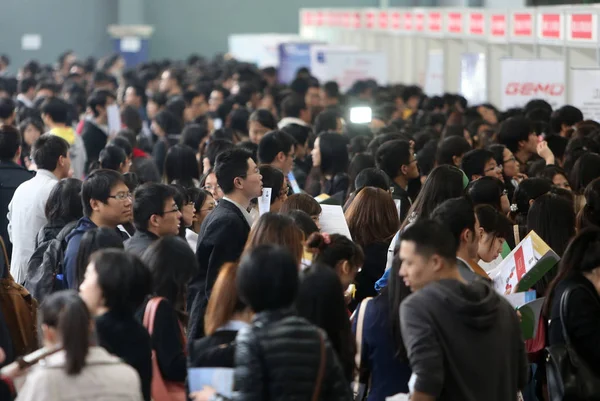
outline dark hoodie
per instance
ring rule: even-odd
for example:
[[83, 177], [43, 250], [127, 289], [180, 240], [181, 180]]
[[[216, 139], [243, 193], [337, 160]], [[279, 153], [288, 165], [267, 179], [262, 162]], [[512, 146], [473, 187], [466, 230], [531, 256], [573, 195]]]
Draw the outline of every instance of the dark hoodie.
[[489, 285], [480, 281], [464, 284], [456, 280], [442, 280], [430, 284], [410, 296], [402, 303], [400, 307], [402, 334], [413, 373], [414, 390], [434, 397], [438, 400], [485, 401], [508, 401], [517, 399], [517, 392], [527, 383], [527, 364], [524, 344], [517, 315], [509, 303], [496, 293]]
[[67, 237], [68, 244], [65, 253], [65, 257], [63, 265], [64, 267], [64, 276], [65, 282], [69, 289], [77, 289], [78, 284], [77, 281], [77, 255], [79, 250], [79, 246], [84, 233], [94, 228], [97, 228], [97, 225], [87, 217], [82, 217], [78, 222], [76, 227]]

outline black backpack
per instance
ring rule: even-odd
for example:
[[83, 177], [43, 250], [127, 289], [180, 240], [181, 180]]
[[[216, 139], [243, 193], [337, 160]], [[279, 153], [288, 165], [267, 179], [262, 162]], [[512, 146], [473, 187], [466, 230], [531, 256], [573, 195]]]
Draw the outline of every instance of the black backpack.
[[32, 255], [28, 263], [26, 276], [24, 286], [38, 301], [40, 305], [46, 296], [54, 292], [65, 289], [63, 276], [64, 272], [63, 265], [67, 243], [66, 238], [77, 225], [77, 220], [67, 224], [59, 233], [56, 238], [41, 243], [36, 249]]

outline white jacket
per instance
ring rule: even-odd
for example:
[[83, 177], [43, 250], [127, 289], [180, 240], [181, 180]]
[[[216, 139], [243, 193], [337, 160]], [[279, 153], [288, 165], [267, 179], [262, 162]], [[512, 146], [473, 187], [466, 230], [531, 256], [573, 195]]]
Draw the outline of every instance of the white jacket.
[[46, 223], [45, 210], [46, 203], [51, 191], [58, 182], [58, 178], [51, 172], [40, 168], [34, 177], [23, 183], [17, 188], [9, 205], [7, 216], [9, 222], [8, 231], [13, 246], [10, 272], [17, 283], [22, 284], [26, 276], [26, 268], [29, 260], [35, 249], [35, 239], [37, 234]]
[[94, 346], [89, 348], [85, 367], [78, 375], [68, 376], [64, 368], [66, 352], [61, 351], [47, 358], [36, 365], [27, 376], [25, 381], [17, 396], [17, 401], [32, 401], [36, 400], [57, 401], [142, 401], [141, 386], [137, 372], [118, 358], [109, 354], [104, 348]]

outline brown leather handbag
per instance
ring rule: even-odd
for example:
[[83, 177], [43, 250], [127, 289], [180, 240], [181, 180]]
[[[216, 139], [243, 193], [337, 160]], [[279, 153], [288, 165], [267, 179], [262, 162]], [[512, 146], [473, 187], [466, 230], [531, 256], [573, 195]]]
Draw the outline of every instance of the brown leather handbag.
[[0, 278], [0, 307], [10, 333], [15, 354], [15, 356], [21, 356], [32, 352], [38, 349], [37, 316], [37, 310], [38, 306], [37, 302], [29, 292], [22, 286], [16, 283], [10, 273], [8, 257], [4, 241], [0, 236], [0, 250], [4, 259], [6, 272], [5, 277]]

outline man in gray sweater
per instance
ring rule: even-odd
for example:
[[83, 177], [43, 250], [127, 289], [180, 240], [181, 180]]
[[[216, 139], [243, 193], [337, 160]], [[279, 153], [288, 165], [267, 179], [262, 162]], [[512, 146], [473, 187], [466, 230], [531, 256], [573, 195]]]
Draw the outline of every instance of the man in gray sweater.
[[400, 275], [413, 292], [401, 305], [400, 310], [402, 336], [413, 373], [409, 385], [412, 396], [411, 401], [455, 400], [468, 401], [507, 401], [516, 400], [518, 391], [524, 387], [527, 381], [527, 363], [524, 344], [517, 315], [509, 303], [500, 296], [484, 281], [466, 282], [457, 269], [456, 255], [457, 247], [456, 241], [448, 228], [434, 221], [425, 219], [418, 221], [403, 232], [400, 247], [401, 268]]

